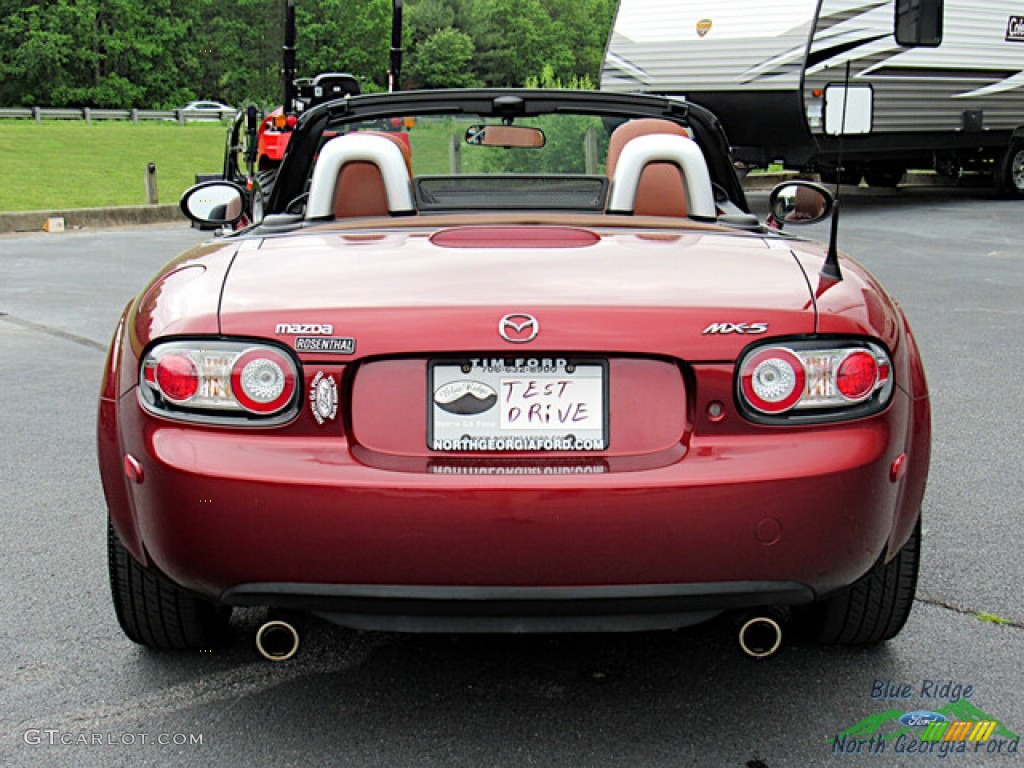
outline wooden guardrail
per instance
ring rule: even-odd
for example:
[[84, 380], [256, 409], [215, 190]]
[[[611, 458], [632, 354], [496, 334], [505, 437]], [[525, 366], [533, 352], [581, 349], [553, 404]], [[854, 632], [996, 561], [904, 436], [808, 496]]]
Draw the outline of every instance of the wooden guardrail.
[[87, 123], [105, 120], [129, 120], [136, 124], [141, 121], [173, 121], [182, 124], [187, 122], [217, 119], [223, 121], [233, 119], [236, 111], [186, 110], [150, 110], [134, 109], [126, 110], [83, 108], [0, 107], [0, 119], [30, 119], [38, 123], [44, 120], [83, 120]]

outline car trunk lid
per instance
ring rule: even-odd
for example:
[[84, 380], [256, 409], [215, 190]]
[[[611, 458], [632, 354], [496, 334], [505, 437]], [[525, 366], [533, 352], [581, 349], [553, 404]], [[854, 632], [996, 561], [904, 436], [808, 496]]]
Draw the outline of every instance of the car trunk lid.
[[789, 249], [771, 240], [706, 232], [597, 232], [573, 227], [484, 228], [447, 229], [440, 232], [324, 233], [252, 242], [240, 250], [225, 285], [220, 326], [225, 334], [277, 338], [297, 349], [310, 377], [336, 376], [352, 447], [362, 462], [405, 471], [484, 471], [462, 463], [485, 454], [509, 472], [524, 468], [502, 463], [510, 456], [554, 464], [547, 469], [593, 472], [642, 469], [675, 462], [685, 456], [693, 422], [687, 364], [731, 361], [759, 336], [813, 333], [813, 303], [804, 273]]
[[[328, 232], [247, 242], [238, 255], [225, 282], [221, 311], [221, 330], [226, 334], [276, 337], [294, 346], [299, 337], [319, 336], [352, 339], [351, 347], [340, 343], [338, 351], [358, 357], [429, 352], [564, 350], [672, 356], [684, 360], [732, 360], [757, 335], [807, 334], [814, 331], [813, 300], [803, 271], [784, 241], [703, 231], [626, 232], [612, 231], [560, 237], [549, 228], [533, 227], [493, 236], [493, 243], [476, 228], [449, 229], [437, 234], [418, 230], [383, 233]], [[533, 315], [541, 328], [530, 344], [511, 344], [499, 335], [499, 321], [510, 312]], [[322, 353], [326, 342], [302, 342], [315, 347]], [[522, 246], [513, 238], [520, 231]]]

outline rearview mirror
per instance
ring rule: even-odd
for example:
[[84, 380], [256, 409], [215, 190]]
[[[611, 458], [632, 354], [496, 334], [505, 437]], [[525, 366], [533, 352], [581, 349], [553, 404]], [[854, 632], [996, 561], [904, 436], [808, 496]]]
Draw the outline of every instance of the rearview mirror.
[[206, 225], [233, 225], [243, 218], [245, 211], [245, 190], [238, 185], [227, 181], [212, 181], [195, 185], [184, 192], [180, 201], [180, 207], [185, 216], [196, 223]]
[[834, 199], [831, 193], [823, 186], [813, 182], [797, 180], [778, 185], [772, 190], [769, 200], [771, 219], [779, 226], [787, 223], [798, 224], [812, 224], [825, 219], [832, 211]]
[[540, 129], [522, 126], [496, 125], [473, 125], [466, 130], [465, 140], [467, 144], [478, 146], [530, 148], [539, 148], [544, 146], [546, 142], [545, 134]]

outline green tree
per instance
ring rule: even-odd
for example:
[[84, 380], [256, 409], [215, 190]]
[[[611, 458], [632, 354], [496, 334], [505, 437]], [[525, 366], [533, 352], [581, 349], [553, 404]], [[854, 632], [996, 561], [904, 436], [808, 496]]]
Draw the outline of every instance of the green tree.
[[0, 9], [5, 22], [0, 27], [0, 46], [4, 52], [0, 60], [0, 99], [4, 104], [29, 106], [48, 105], [51, 91], [54, 85], [73, 80], [72, 59], [76, 54], [73, 37], [70, 30], [45, 8], [38, 5], [19, 7], [18, 3], [7, 0]]
[[1, 72], [4, 78], [3, 97], [25, 104], [92, 106], [101, 107], [164, 106], [191, 94], [185, 82], [194, 72], [187, 51], [190, 11], [194, 6], [193, 1], [150, 0], [143, 9], [131, 0], [46, 0], [8, 14], [0, 44], [15, 54], [5, 58]]
[[541, 0], [553, 21], [560, 25], [574, 60], [570, 72], [559, 74], [581, 77], [588, 77], [595, 82], [599, 80], [602, 63], [614, 16], [616, 4], [614, 0]]
[[460, 88], [477, 86], [478, 82], [471, 69], [475, 47], [471, 38], [463, 32], [448, 27], [435, 32], [418, 45], [410, 63], [409, 72], [417, 87], [430, 88]]
[[[212, 98], [238, 105], [255, 102], [267, 107], [280, 103], [282, 88], [280, 72], [285, 0], [0, 0], [0, 105], [174, 108], [194, 98]], [[597, 78], [615, 0], [406, 0], [405, 14], [408, 80], [428, 85], [520, 85], [547, 66], [566, 83], [575, 77]], [[377, 90], [386, 83], [392, 0], [298, 0], [298, 75], [307, 77], [326, 71], [347, 71], [363, 79], [365, 90]]]
[[405, 45], [414, 46], [425, 40], [438, 31], [456, 26], [454, 7], [446, 0], [420, 0], [406, 7], [403, 13], [404, 35]]
[[469, 16], [470, 27], [466, 30], [473, 38], [477, 51], [477, 74], [485, 84], [496, 86], [522, 86], [526, 78], [539, 72], [545, 64], [550, 65], [557, 74], [571, 74], [574, 59], [561, 24], [553, 21], [539, 0], [481, 0], [475, 3]]
[[323, 72], [347, 72], [363, 79], [367, 85], [381, 87], [387, 83], [388, 56], [391, 26], [392, 0], [364, 0], [358, 4], [348, 0], [321, 0], [296, 6], [299, 69], [304, 76], [311, 76]]
[[268, 108], [280, 104], [283, 88], [280, 72], [282, 61], [284, 2], [279, 0], [202, 0], [202, 7], [194, 29], [194, 48], [200, 65], [198, 78], [192, 85], [197, 97], [218, 99], [239, 106], [253, 102]]

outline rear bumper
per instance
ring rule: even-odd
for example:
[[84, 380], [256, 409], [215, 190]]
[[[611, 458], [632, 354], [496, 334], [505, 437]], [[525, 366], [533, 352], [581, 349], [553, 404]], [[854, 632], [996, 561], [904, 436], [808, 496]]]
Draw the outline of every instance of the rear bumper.
[[707, 620], [727, 609], [801, 604], [813, 600], [813, 592], [804, 585], [781, 582], [732, 582], [677, 585], [654, 584], [607, 587], [456, 587], [313, 584], [308, 583], [239, 585], [226, 591], [221, 598], [227, 605], [258, 606], [310, 611], [336, 623], [358, 629], [415, 632], [597, 632], [651, 630], [677, 628]]
[[[112, 516], [123, 542], [141, 541], [142, 551], [133, 553], [185, 587], [224, 602], [310, 608], [324, 614], [475, 616], [465, 608], [493, 602], [514, 618], [535, 615], [540, 605], [546, 614], [663, 615], [802, 602], [852, 583], [883, 556], [899, 515], [901, 480], [891, 477], [892, 462], [905, 450], [910, 401], [900, 392], [884, 415], [856, 422], [796, 430], [763, 429], [744, 435], [692, 435], [673, 462], [643, 470], [566, 473], [564, 463], [536, 462], [537, 473], [441, 473], [393, 471], [358, 462], [358, 451], [342, 436], [223, 431], [170, 423], [142, 414], [131, 394], [119, 403], [122, 449], [142, 466], [142, 482], [126, 481], [126, 513]], [[420, 588], [441, 590], [413, 610], [404, 610]], [[599, 589], [590, 600], [545, 589]], [[482, 590], [486, 598], [466, 601], [458, 589]], [[661, 590], [665, 593], [620, 596], [615, 590]], [[400, 590], [393, 595], [370, 594], [380, 588]], [[501, 590], [527, 590], [511, 599]]]

